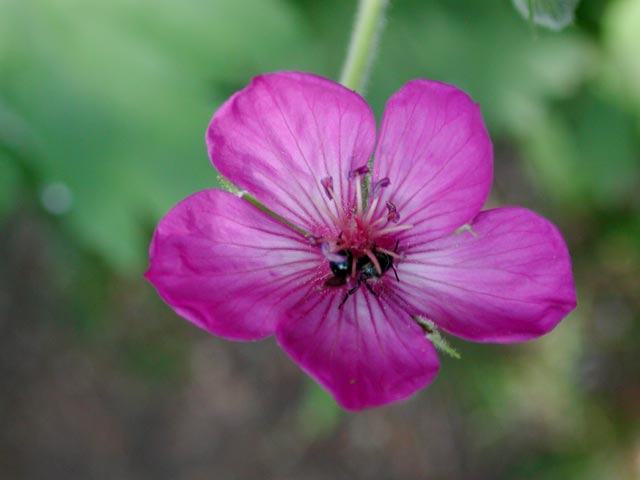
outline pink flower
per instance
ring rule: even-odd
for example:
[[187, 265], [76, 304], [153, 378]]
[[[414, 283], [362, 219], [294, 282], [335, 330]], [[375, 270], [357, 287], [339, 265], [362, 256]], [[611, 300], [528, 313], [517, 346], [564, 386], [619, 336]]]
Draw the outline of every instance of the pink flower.
[[[361, 96], [327, 79], [308, 74], [286, 72], [260, 76], [226, 102], [213, 116], [206, 138], [211, 161], [221, 174], [283, 219], [277, 219], [242, 198], [222, 190], [207, 190], [194, 194], [177, 205], [161, 221], [152, 240], [147, 278], [177, 313], [210, 333], [234, 340], [258, 340], [274, 333], [281, 347], [347, 409], [358, 410], [404, 399], [433, 380], [440, 366], [435, 349], [425, 334], [425, 319], [447, 332], [477, 342], [512, 342], [528, 340], [549, 332], [576, 304], [569, 254], [560, 232], [549, 221], [526, 209], [511, 206], [481, 212], [492, 182], [492, 146], [478, 107], [465, 93], [452, 86], [428, 80], [411, 81], [389, 99], [376, 145], [375, 117]], [[372, 152], [374, 158], [368, 191], [365, 181]]]

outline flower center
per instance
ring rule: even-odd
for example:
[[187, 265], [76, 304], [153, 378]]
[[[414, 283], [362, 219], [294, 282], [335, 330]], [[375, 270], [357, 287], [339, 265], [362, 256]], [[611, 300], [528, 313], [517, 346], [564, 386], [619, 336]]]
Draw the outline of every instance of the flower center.
[[374, 183], [371, 187], [368, 201], [364, 202], [363, 192], [369, 169], [365, 165], [349, 173], [349, 180], [354, 183], [356, 191], [355, 205], [345, 208], [334, 190], [332, 176], [320, 180], [325, 192], [335, 206], [335, 212], [329, 212], [336, 226], [336, 235], [332, 237], [324, 237], [320, 240], [324, 257], [329, 261], [333, 274], [345, 277], [345, 283], [348, 276], [360, 281], [362, 277], [371, 278], [381, 276], [392, 267], [394, 262], [400, 260], [402, 256], [397, 253], [398, 244], [395, 234], [413, 227], [408, 224], [399, 224], [400, 215], [395, 205], [388, 200], [384, 207], [380, 207], [380, 191], [392, 183], [386, 177]]

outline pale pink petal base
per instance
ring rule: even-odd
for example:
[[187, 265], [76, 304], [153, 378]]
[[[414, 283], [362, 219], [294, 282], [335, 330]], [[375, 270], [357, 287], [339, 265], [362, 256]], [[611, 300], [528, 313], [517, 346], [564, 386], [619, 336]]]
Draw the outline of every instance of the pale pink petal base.
[[411, 310], [432, 320], [445, 331], [469, 340], [481, 342], [511, 342], [532, 339], [548, 332], [576, 306], [576, 299], [570, 260], [566, 245], [560, 233], [552, 223], [531, 211], [514, 206], [481, 212], [472, 223], [472, 231], [465, 231], [409, 250], [403, 263], [397, 266], [401, 281], [396, 291], [398, 301], [409, 304]]
[[414, 80], [407, 84], [390, 98], [385, 109], [381, 125], [380, 136], [375, 155], [373, 175], [374, 182], [386, 177], [390, 179], [390, 185], [382, 190], [380, 208], [384, 208], [386, 201], [390, 201], [395, 205], [403, 223], [413, 224], [414, 228], [405, 232], [401, 237], [404, 243], [422, 243], [451, 233], [474, 217], [481, 210], [490, 190], [493, 168], [492, 145], [478, 106], [467, 94], [453, 86], [430, 80]]
[[373, 296], [363, 287], [348, 299], [342, 308], [338, 308], [344, 292], [327, 291], [310, 293], [305, 302], [295, 307], [294, 315], [277, 327], [276, 336], [280, 344], [295, 361], [310, 375], [331, 392], [339, 403], [346, 409], [357, 410], [382, 405], [403, 399], [432, 382], [439, 368], [436, 352], [420, 328], [404, 311]]
[[236, 340], [250, 340], [262, 338], [273, 333], [289, 303], [297, 300], [301, 285], [314, 275], [314, 270], [322, 259], [318, 249], [310, 246], [302, 236], [249, 203], [227, 192], [216, 190], [207, 190], [192, 195], [173, 208], [159, 223], [150, 246], [150, 267], [145, 276], [154, 285], [164, 300], [180, 315], [213, 334]]

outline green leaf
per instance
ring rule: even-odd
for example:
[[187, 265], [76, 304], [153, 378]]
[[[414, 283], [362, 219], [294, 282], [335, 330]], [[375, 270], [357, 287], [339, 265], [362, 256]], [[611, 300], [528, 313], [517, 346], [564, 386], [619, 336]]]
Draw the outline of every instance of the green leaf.
[[603, 64], [603, 80], [609, 90], [616, 93], [620, 103], [624, 108], [633, 107], [640, 118], [640, 63], [638, 59], [638, 48], [640, 41], [640, 2], [633, 0], [620, 0], [613, 2], [608, 2], [603, 21], [603, 40], [608, 54]]
[[310, 441], [328, 436], [337, 428], [342, 412], [341, 408], [336, 402], [331, 395], [316, 383], [312, 381], [308, 381], [305, 389], [304, 396], [297, 412], [297, 428], [306, 439]]
[[551, 199], [579, 207], [587, 207], [590, 203], [603, 206], [623, 205], [633, 200], [640, 178], [637, 163], [636, 121], [631, 115], [600, 94], [588, 92], [558, 111], [550, 112], [543, 120], [531, 124], [528, 138], [524, 141], [525, 150], [537, 176], [542, 180]]
[[580, 0], [511, 0], [518, 12], [525, 18], [531, 20], [534, 24], [548, 28], [552, 30], [560, 30], [571, 24], [574, 20], [575, 11]]
[[103, 255], [117, 270], [138, 274], [144, 267], [151, 228], [168, 209], [192, 192], [218, 186], [217, 175], [207, 156], [203, 136], [211, 116], [230, 93], [246, 85], [253, 75], [285, 66], [304, 68], [304, 62], [287, 65], [285, 60], [305, 47], [306, 37], [292, 6], [279, 0], [186, 0], [181, 2], [146, 0], [132, 1], [71, 0], [10, 0], [0, 3], [0, 101], [26, 121], [35, 141], [27, 162], [38, 172], [34, 193], [38, 194], [50, 184], [67, 186], [73, 202], [60, 219], [79, 244]]
[[500, 2], [456, 2], [392, 2], [386, 31], [379, 48], [379, 58], [375, 65], [368, 96], [375, 111], [380, 115], [389, 96], [409, 80], [416, 78], [427, 78], [454, 84], [469, 93], [480, 106], [491, 133], [512, 135], [526, 129], [530, 118], [543, 114], [549, 103], [571, 94], [590, 73], [595, 60], [591, 41], [577, 32], [556, 35], [543, 31], [533, 40], [529, 27]]
[[29, 155], [35, 142], [34, 138], [25, 121], [8, 108], [0, 96], [0, 220], [12, 210], [20, 194], [25, 190], [26, 185], [35, 182], [33, 168], [29, 161]]
[[14, 205], [19, 188], [19, 173], [17, 168], [14, 163], [11, 162], [10, 158], [3, 154], [0, 149], [0, 223], [5, 215], [11, 210]]

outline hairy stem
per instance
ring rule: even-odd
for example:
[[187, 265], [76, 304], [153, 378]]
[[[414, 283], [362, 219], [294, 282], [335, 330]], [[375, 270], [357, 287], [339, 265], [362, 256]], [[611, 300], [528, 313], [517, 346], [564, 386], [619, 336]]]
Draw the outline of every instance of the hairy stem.
[[344, 64], [340, 80], [343, 85], [350, 89], [361, 92], [365, 87], [368, 75], [375, 53], [378, 39], [381, 33], [384, 22], [384, 12], [388, 4], [388, 0], [360, 0], [356, 17], [350, 41], [347, 57]]

